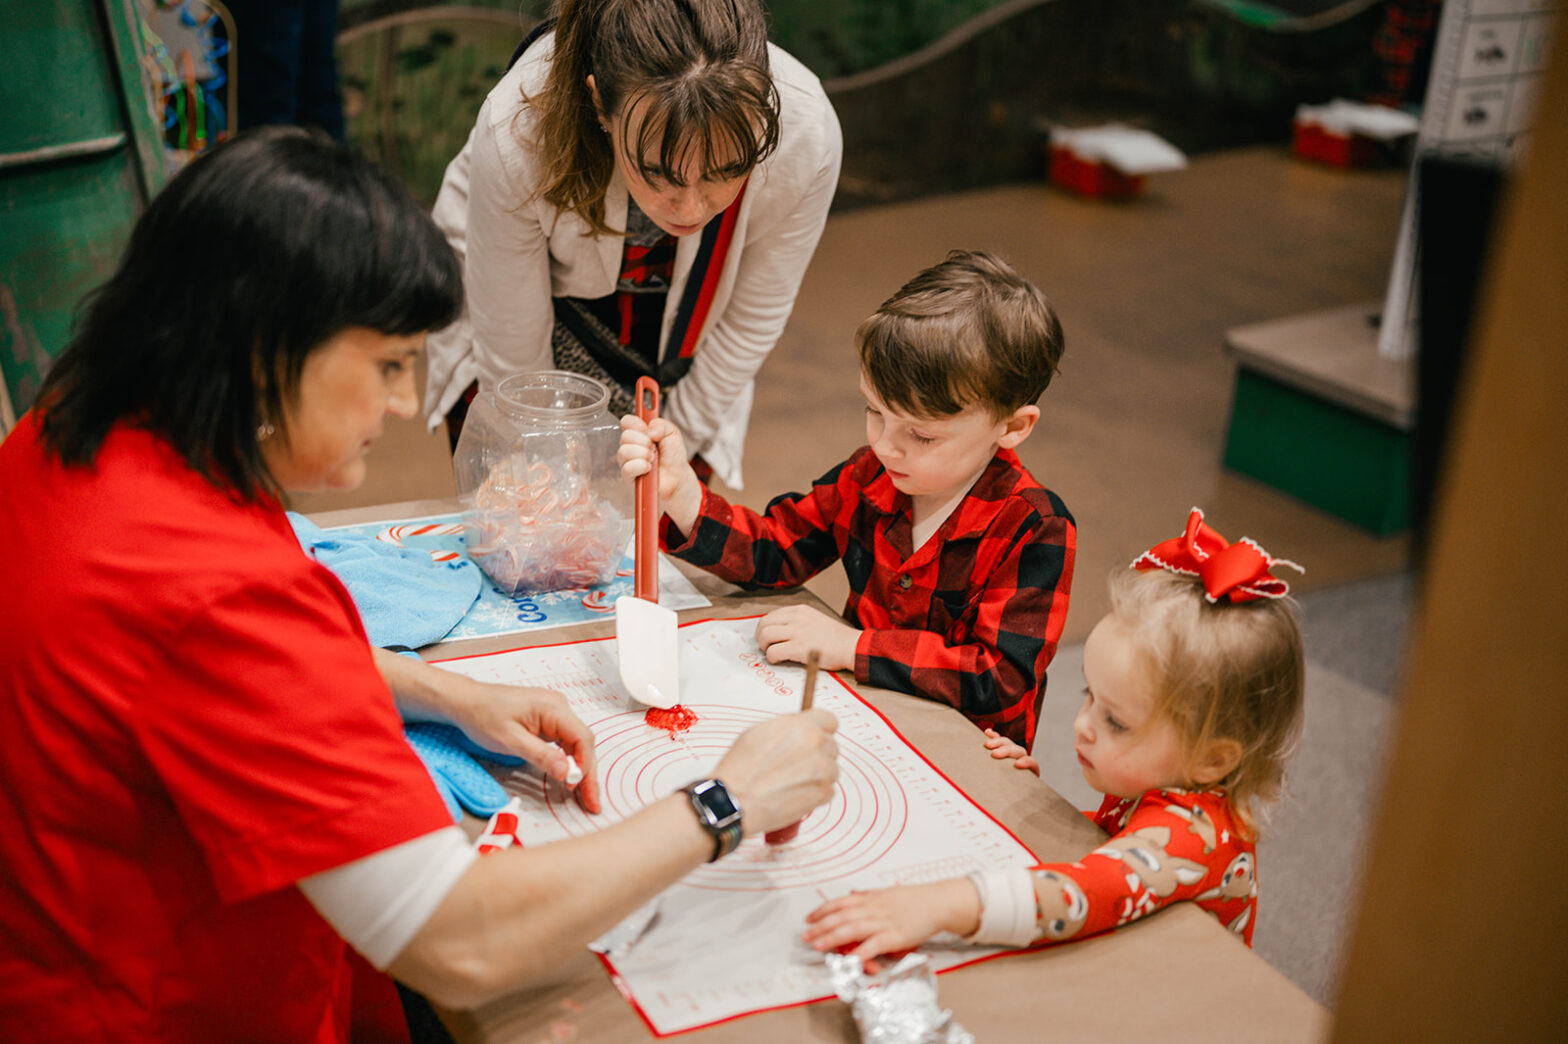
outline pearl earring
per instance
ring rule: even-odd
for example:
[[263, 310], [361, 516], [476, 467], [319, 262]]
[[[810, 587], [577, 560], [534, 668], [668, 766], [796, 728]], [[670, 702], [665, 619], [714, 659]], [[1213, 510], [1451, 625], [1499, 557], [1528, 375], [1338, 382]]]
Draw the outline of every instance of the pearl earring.
[[272, 423], [262, 422], [256, 429], [256, 438], [258, 442], [263, 442], [275, 434], [276, 430]]

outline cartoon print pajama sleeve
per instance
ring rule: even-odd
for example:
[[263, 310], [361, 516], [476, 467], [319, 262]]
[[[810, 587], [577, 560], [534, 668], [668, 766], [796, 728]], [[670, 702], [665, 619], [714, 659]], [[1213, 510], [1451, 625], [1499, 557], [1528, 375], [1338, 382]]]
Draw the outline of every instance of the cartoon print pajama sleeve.
[[[976, 876], [985, 907], [980, 928], [971, 941], [1017, 946], [1075, 940], [1114, 929], [1178, 901], [1193, 900], [1251, 946], [1256, 910], [1255, 846], [1245, 838], [1222, 790], [1194, 792], [1172, 789], [1147, 792], [1136, 800], [1107, 797], [1093, 819], [1113, 836], [1079, 861]], [[1033, 917], [1017, 906], [1034, 900]], [[1030, 890], [1019, 888], [1021, 875], [1029, 876]]]

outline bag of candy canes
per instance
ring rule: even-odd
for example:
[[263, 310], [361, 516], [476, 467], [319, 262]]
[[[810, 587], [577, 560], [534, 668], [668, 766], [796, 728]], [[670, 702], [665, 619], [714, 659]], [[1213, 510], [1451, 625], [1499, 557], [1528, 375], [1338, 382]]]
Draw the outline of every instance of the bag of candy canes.
[[607, 409], [609, 391], [595, 379], [560, 370], [510, 375], [490, 390], [482, 388], [469, 410], [454, 456], [468, 553], [505, 595], [523, 595], [592, 587], [610, 582], [621, 564], [633, 531], [632, 484], [621, 480], [615, 460], [620, 428]]

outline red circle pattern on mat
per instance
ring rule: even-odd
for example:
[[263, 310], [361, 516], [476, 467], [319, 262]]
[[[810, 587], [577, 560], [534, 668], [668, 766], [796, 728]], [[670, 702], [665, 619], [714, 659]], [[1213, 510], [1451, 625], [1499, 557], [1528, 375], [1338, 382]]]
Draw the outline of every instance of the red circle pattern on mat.
[[[746, 839], [736, 851], [717, 863], [696, 868], [678, 885], [720, 891], [769, 891], [781, 887], [819, 885], [854, 878], [874, 866], [893, 848], [908, 827], [911, 806], [899, 780], [883, 766], [875, 754], [842, 733], [838, 734], [840, 776], [831, 799], [802, 819], [798, 837], [788, 845], [769, 847], [760, 835]], [[541, 786], [534, 778], [512, 784], [529, 801], [539, 801], [564, 832], [573, 837], [592, 833], [675, 791], [689, 781], [708, 775], [744, 729], [775, 715], [748, 708], [703, 704], [699, 722], [676, 738], [652, 731], [641, 713], [616, 714], [590, 723], [595, 735], [605, 815], [589, 817], [562, 788]]]

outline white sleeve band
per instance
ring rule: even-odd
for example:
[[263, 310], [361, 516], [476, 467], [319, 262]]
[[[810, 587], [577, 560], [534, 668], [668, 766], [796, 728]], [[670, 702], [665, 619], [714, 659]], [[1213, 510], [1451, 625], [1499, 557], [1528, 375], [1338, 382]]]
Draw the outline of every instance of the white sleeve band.
[[325, 920], [374, 967], [385, 970], [429, 918], [477, 857], [461, 828], [451, 825], [344, 865], [299, 880], [298, 887]]
[[1035, 940], [1037, 904], [1031, 875], [1028, 870], [1020, 869], [971, 873], [969, 879], [979, 892], [982, 909], [979, 926], [972, 935], [965, 937], [964, 941], [977, 944], [1019, 947], [1031, 944]]

